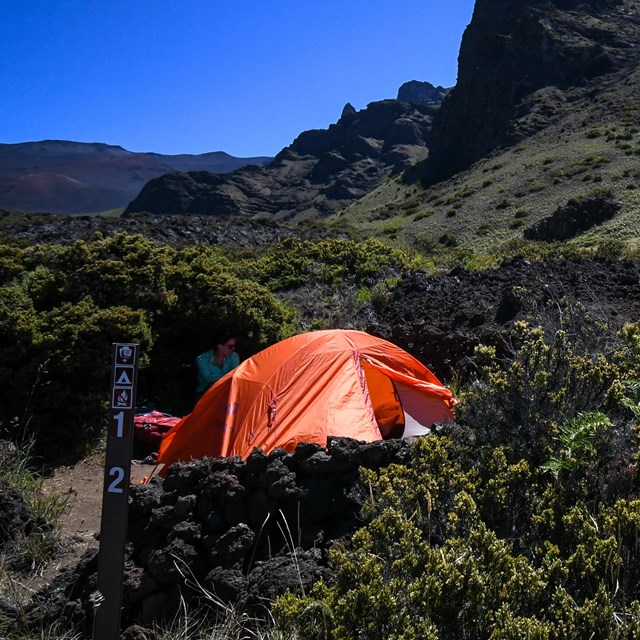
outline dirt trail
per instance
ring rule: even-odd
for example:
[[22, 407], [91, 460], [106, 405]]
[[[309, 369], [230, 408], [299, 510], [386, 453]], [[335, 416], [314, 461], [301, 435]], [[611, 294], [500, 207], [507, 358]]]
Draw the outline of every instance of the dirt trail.
[[[45, 479], [43, 489], [46, 494], [58, 494], [68, 497], [69, 502], [67, 510], [61, 519], [62, 534], [61, 549], [54, 560], [34, 582], [30, 587], [35, 589], [40, 584], [45, 584], [63, 568], [77, 564], [80, 557], [89, 549], [97, 549], [99, 545], [97, 538], [100, 531], [104, 468], [104, 460], [102, 456], [95, 455], [81, 461], [75, 465], [57, 468], [51, 477]], [[136, 484], [141, 482], [152, 473], [154, 466], [133, 459], [131, 469], [131, 483]]]

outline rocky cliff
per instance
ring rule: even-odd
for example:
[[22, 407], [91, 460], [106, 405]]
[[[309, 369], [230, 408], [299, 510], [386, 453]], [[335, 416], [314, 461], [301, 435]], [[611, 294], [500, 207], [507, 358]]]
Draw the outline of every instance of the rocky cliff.
[[370, 103], [364, 110], [356, 111], [350, 104], [346, 105], [339, 120], [326, 130], [310, 130], [299, 135], [290, 146], [282, 150], [268, 167], [247, 167], [223, 176], [204, 172], [173, 173], [150, 181], [128, 207], [125, 214], [143, 211], [166, 214], [186, 213], [222, 216], [237, 215], [266, 215], [285, 219], [324, 216], [363, 196], [391, 176], [399, 173], [427, 155], [430, 138], [431, 121], [447, 91], [441, 87], [434, 87], [428, 83], [413, 83], [401, 91], [399, 98]]
[[459, 57], [458, 80], [434, 119], [429, 157], [413, 174], [429, 184], [446, 179], [497, 148], [512, 145], [552, 122], [564, 108], [564, 103], [571, 98], [563, 92], [572, 87], [594, 85], [606, 74], [620, 72], [638, 65], [637, 41], [639, 22], [637, 3], [629, 0], [530, 0], [526, 3], [507, 0], [477, 0], [472, 19], [463, 36]]

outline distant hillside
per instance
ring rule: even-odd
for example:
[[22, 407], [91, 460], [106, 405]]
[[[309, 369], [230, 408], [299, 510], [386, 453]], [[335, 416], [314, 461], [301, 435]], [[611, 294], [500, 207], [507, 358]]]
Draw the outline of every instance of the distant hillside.
[[67, 213], [71, 214], [97, 212], [126, 206], [148, 180], [168, 172], [204, 170], [215, 173], [225, 173], [250, 164], [262, 166], [271, 161], [269, 157], [237, 158], [223, 152], [215, 152], [196, 155], [168, 155], [130, 152], [121, 147], [98, 143], [83, 143], [68, 141], [46, 140], [16, 144], [0, 144], [0, 209], [27, 212]]
[[431, 121], [448, 90], [423, 82], [411, 81], [400, 88], [397, 98], [370, 103], [365, 110], [356, 111], [350, 104], [346, 105], [338, 122], [325, 130], [312, 130], [301, 133], [291, 145], [281, 151], [267, 167], [247, 167], [225, 175], [196, 172], [168, 174], [149, 182], [126, 210], [125, 215], [137, 212], [149, 212], [159, 214], [181, 214], [266, 216], [280, 220], [324, 217], [368, 193], [389, 177], [400, 173], [427, 155], [430, 138]]
[[457, 253], [515, 251], [526, 242], [565, 241], [579, 247], [596, 249], [604, 244], [620, 249], [637, 247], [640, 237], [640, 66], [640, 12], [637, 0], [531, 0], [524, 2], [477, 0], [473, 17], [463, 37], [459, 60], [458, 81], [433, 119], [429, 156], [393, 183], [385, 183], [337, 215], [339, 225], [357, 228], [360, 234], [383, 236], [428, 252]]

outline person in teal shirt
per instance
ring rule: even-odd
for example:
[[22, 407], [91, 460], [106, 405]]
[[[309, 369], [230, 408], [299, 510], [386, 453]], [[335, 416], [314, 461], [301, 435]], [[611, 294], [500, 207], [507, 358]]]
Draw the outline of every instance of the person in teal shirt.
[[221, 334], [215, 342], [216, 346], [198, 356], [196, 361], [198, 376], [198, 381], [196, 389], [197, 398], [201, 395], [214, 383], [221, 378], [227, 373], [239, 365], [239, 357], [235, 350], [236, 348], [236, 338], [227, 334]]

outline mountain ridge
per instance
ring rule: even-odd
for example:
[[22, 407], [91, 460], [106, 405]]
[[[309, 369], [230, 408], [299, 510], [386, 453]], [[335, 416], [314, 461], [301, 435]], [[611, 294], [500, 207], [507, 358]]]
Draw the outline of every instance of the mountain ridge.
[[131, 152], [120, 146], [99, 142], [89, 143], [52, 139], [30, 142], [0, 144], [0, 209], [28, 212], [67, 213], [72, 214], [98, 212], [126, 206], [148, 180], [167, 172], [203, 169], [213, 172], [227, 172], [249, 164], [266, 164], [271, 161], [271, 157], [237, 158], [221, 151], [198, 154], [161, 154], [153, 152]]
[[508, 147], [527, 137], [527, 132], [512, 126], [520, 111], [528, 109], [527, 99], [546, 87], [553, 87], [560, 91], [586, 85], [591, 81], [608, 73], [637, 65], [638, 57], [634, 44], [638, 31], [638, 16], [624, 10], [624, 0], [535, 0], [515, 5], [507, 0], [476, 0], [473, 16], [463, 35], [460, 50], [457, 82], [434, 121], [432, 146], [429, 158], [422, 163], [421, 177], [429, 184], [445, 179], [466, 168], [498, 147]]
[[412, 81], [399, 87], [398, 98], [372, 102], [364, 109], [357, 111], [347, 102], [339, 120], [327, 128], [304, 131], [290, 145], [279, 152], [268, 166], [242, 168], [224, 176], [195, 172], [167, 174], [147, 183], [127, 208], [124, 215], [135, 213], [216, 215], [226, 217], [234, 215], [254, 216], [266, 215], [280, 220], [322, 218], [363, 196], [391, 176], [396, 175], [408, 168], [427, 153], [431, 120], [448, 90], [426, 82]]
[[[526, 250], [535, 255], [537, 245], [558, 240], [558, 228], [574, 228], [571, 237], [562, 237], [572, 250], [633, 250], [640, 239], [640, 175], [637, 158], [640, 153], [640, 58], [637, 43], [640, 39], [640, 4], [635, 0], [582, 2], [531, 0], [500, 14], [501, 5], [478, 1], [460, 51], [458, 80], [433, 119], [429, 155], [394, 182], [384, 184], [336, 214], [334, 223], [357, 229], [361, 236], [385, 237], [395, 243], [452, 260], [468, 260], [477, 265], [476, 256], [507, 255]], [[556, 40], [554, 47], [544, 48], [539, 37], [531, 39], [523, 25], [535, 22], [533, 32], [550, 31]], [[591, 216], [594, 205], [603, 201], [613, 216]], [[588, 65], [605, 55], [606, 65]], [[536, 232], [546, 228], [556, 230], [546, 235]], [[516, 72], [530, 65], [532, 73]], [[600, 42], [596, 36], [602, 32], [607, 35]], [[593, 73], [576, 72], [588, 67]]]

